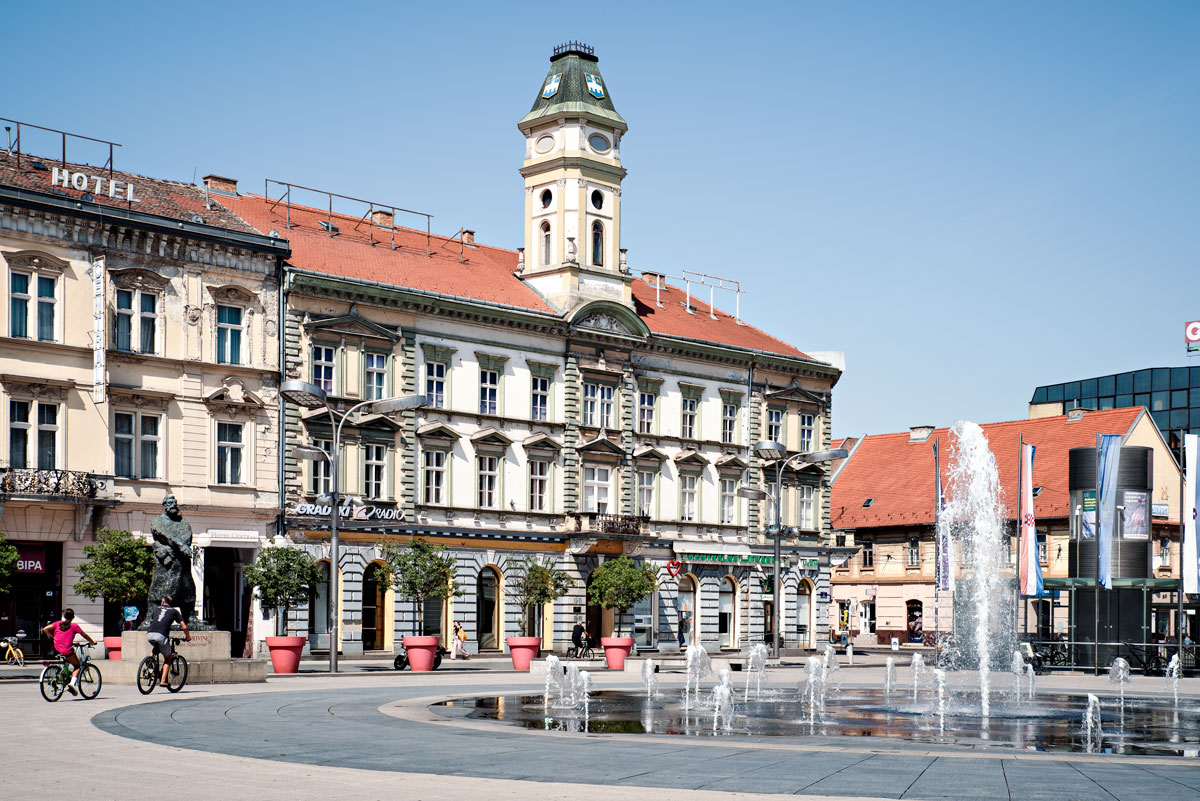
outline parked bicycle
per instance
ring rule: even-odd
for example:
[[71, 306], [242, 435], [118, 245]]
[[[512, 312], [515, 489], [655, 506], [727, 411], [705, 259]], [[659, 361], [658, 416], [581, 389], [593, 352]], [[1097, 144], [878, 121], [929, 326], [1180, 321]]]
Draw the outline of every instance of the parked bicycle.
[[[144, 695], [149, 695], [160, 682], [163, 656], [159, 645], [152, 643], [152, 654], [144, 658], [139, 665], [137, 672], [137, 689]], [[172, 693], [177, 693], [185, 686], [188, 674], [188, 662], [177, 650], [183, 639], [170, 636], [170, 641], [175, 651], [169, 658], [171, 660], [167, 675], [167, 689]]]
[[[43, 662], [44, 667], [39, 680], [39, 686], [42, 696], [49, 702], [57, 701], [69, 687], [72, 678], [73, 668], [64, 656], [59, 655], [56, 659]], [[91, 663], [87, 650], [92, 646], [82, 643], [72, 645], [80, 661], [80, 670], [78, 686], [79, 694], [85, 699], [94, 699], [98, 694], [102, 685], [102, 676], [98, 667]]]
[[24, 666], [25, 663], [23, 651], [18, 647], [18, 641], [26, 636], [25, 631], [18, 631], [15, 636], [10, 636], [2, 639], [6, 647], [5, 654], [6, 664], [11, 665]]

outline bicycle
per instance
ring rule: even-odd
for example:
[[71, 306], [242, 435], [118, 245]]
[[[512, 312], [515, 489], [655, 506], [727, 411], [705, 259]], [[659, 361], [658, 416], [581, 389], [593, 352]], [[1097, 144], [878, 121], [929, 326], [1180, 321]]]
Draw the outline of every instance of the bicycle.
[[[39, 679], [39, 686], [42, 696], [49, 702], [57, 701], [68, 688], [71, 682], [73, 666], [60, 654], [55, 660], [43, 662], [44, 668]], [[86, 650], [92, 646], [79, 643], [71, 645], [76, 651], [80, 661], [80, 669], [78, 691], [82, 698], [90, 700], [97, 696], [102, 686], [102, 676], [98, 668], [92, 663]]]
[[[145, 695], [149, 694], [159, 685], [162, 665], [162, 657], [160, 646], [156, 643], [152, 643], [152, 654], [144, 658], [139, 665], [137, 672], [137, 684], [139, 692]], [[186, 683], [188, 672], [188, 664], [186, 659], [176, 650], [171, 657], [171, 663], [167, 676], [167, 689], [172, 693], [178, 693]], [[176, 649], [183, 640], [176, 637], [169, 637], [171, 644]]]
[[23, 651], [17, 647], [18, 641], [26, 636], [24, 631], [18, 631], [15, 636], [6, 637], [1, 640], [6, 646], [5, 657], [7, 665], [25, 666]]
[[590, 640], [584, 635], [580, 647], [572, 646], [566, 654], [567, 658], [589, 659], [595, 659], [595, 653], [591, 646]]

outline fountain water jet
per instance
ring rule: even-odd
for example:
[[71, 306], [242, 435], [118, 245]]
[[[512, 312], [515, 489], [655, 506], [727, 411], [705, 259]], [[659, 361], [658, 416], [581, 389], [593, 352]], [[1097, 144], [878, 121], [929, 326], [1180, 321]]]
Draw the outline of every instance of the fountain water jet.
[[694, 681], [695, 703], [699, 703], [700, 682], [705, 677], [711, 674], [711, 661], [705, 648], [700, 645], [692, 645], [687, 648], [686, 655], [687, 675], [685, 689], [685, 707], [689, 707], [692, 703], [692, 686]]
[[1179, 681], [1181, 677], [1181, 668], [1180, 655], [1177, 653], [1172, 656], [1165, 674], [1167, 680], [1170, 684], [1172, 690], [1174, 707], [1178, 709], [1178, 697]]
[[1103, 739], [1101, 720], [1100, 702], [1097, 696], [1089, 693], [1087, 705], [1083, 718], [1083, 733], [1085, 737], [1085, 751], [1091, 753], [1099, 749]]
[[1108, 676], [1110, 683], [1118, 685], [1120, 692], [1120, 717], [1123, 722], [1124, 719], [1125, 697], [1125, 685], [1131, 681], [1131, 670], [1127, 661], [1123, 658], [1117, 657], [1112, 663], [1109, 670]]
[[656, 675], [656, 666], [653, 660], [647, 659], [643, 662], [642, 669], [642, 676], [648, 698], [652, 698], [656, 695], [658, 682]]
[[1019, 703], [1021, 698], [1021, 686], [1026, 667], [1024, 659], [1020, 651], [1014, 651], [1011, 659], [1010, 668], [1013, 675], [1013, 690], [1016, 702]]
[[886, 660], [885, 673], [885, 697], [890, 698], [892, 693], [896, 678], [895, 669], [895, 662], [894, 657], [888, 656]]
[[938, 668], [934, 670], [936, 689], [936, 709], [939, 721], [939, 731], [944, 732], [945, 728], [946, 696], [946, 670]]
[[911, 667], [913, 672], [912, 687], [912, 696], [914, 701], [917, 700], [919, 688], [922, 676], [925, 671], [925, 665], [923, 657], [920, 653], [914, 653], [912, 657]]
[[748, 660], [748, 669], [744, 701], [749, 701], [750, 683], [753, 677], [756, 686], [755, 693], [755, 698], [761, 698], [761, 685], [765, 672], [768, 650], [766, 644], [756, 644], [750, 649]]

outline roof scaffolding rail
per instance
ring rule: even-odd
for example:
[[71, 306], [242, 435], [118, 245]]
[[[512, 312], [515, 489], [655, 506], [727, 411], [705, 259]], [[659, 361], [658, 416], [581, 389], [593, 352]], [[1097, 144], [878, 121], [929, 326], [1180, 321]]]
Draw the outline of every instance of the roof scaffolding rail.
[[[271, 202], [272, 210], [282, 203], [286, 204], [286, 228], [291, 229], [291, 212], [292, 190], [300, 190], [326, 196], [327, 220], [320, 226], [326, 230], [331, 238], [337, 235], [338, 229], [333, 220], [333, 198], [366, 205], [366, 211], [354, 226], [354, 230], [358, 230], [365, 222], [368, 227], [368, 235], [371, 245], [375, 244], [374, 232], [376, 228], [390, 233], [390, 246], [394, 251], [400, 247], [396, 242], [395, 234], [396, 230], [395, 218], [397, 213], [405, 213], [425, 218], [426, 255], [431, 256], [431, 222], [433, 215], [426, 213], [331, 192], [273, 179], [264, 179], [264, 198]], [[376, 220], [375, 215], [379, 212], [390, 213], [391, 225], [386, 225]], [[277, 198], [272, 198], [268, 188], [273, 184], [281, 188], [283, 193]]]
[[681, 304], [689, 314], [694, 314], [696, 309], [691, 305], [692, 285], [708, 286], [710, 291], [709, 306], [709, 315], [711, 319], [718, 319], [715, 313], [715, 291], [719, 289], [735, 293], [735, 313], [734, 318], [737, 325], [745, 325], [740, 316], [740, 296], [746, 291], [741, 289], [739, 281], [681, 269], [681, 275], [674, 276], [648, 270], [640, 271], [642, 278], [656, 288], [656, 305], [662, 309], [661, 289], [667, 286], [663, 281], [670, 280], [682, 283], [685, 290], [685, 299]]
[[67, 137], [99, 143], [108, 146], [108, 161], [100, 168], [108, 170], [111, 180], [114, 169], [114, 149], [121, 146], [117, 143], [92, 137], [72, 133], [60, 130], [18, 121], [6, 118], [0, 118], [0, 122], [11, 123], [16, 126], [16, 135], [14, 139], [11, 134], [11, 126], [5, 124], [5, 129], [8, 136], [5, 146], [5, 155], [11, 158], [15, 153], [17, 169], [21, 169], [22, 149], [21, 151], [22, 129], [27, 128], [58, 134], [61, 138], [61, 147], [60, 160], [63, 167], [67, 166]]

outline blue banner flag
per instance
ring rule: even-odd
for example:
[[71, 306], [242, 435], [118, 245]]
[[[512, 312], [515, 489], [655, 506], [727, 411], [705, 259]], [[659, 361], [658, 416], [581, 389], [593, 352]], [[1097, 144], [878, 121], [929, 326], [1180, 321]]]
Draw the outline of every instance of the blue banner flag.
[[1116, 517], [1116, 502], [1120, 452], [1122, 435], [1101, 435], [1100, 441], [1098, 484], [1098, 578], [1101, 585], [1108, 589], [1112, 589], [1111, 559]]

